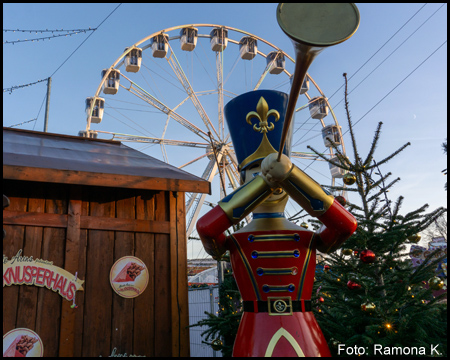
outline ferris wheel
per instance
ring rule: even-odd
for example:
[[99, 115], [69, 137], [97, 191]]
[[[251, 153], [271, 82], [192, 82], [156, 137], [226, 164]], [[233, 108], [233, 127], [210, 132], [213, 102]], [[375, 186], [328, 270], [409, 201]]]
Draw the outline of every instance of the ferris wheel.
[[[111, 66], [101, 71], [100, 82], [94, 95], [86, 99], [87, 128], [79, 132], [80, 136], [96, 138], [100, 137], [135, 143], [130, 145], [137, 149], [212, 182], [213, 195], [186, 193], [187, 237], [193, 233], [197, 219], [206, 205], [208, 209], [240, 185], [238, 165], [231, 140], [225, 123], [223, 107], [228, 100], [248, 91], [262, 89], [272, 89], [289, 93], [290, 81], [295, 62], [286, 52], [258, 36], [229, 26], [210, 24], [188, 24], [160, 30], [127, 47]], [[341, 128], [325, 95], [311, 76], [307, 74], [301, 90], [296, 110], [293, 144], [291, 159], [300, 168], [321, 174], [322, 180], [317, 180], [317, 174], [311, 174], [320, 184], [337, 185], [336, 180], [344, 177], [345, 171], [324, 161], [314, 153], [301, 151], [310, 145], [317, 149], [325, 149], [322, 154], [331, 160], [335, 156], [329, 140], [333, 141], [345, 156], [345, 149]], [[294, 202], [286, 210], [293, 219], [300, 209]]]

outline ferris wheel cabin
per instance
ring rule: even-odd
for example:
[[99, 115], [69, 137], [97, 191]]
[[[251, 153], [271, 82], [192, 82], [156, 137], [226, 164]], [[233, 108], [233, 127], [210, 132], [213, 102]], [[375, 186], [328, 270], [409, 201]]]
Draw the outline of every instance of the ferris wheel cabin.
[[322, 97], [316, 97], [312, 98], [309, 104], [309, 106], [310, 114], [312, 118], [321, 120], [322, 119], [328, 115], [328, 108], [326, 100]]
[[[91, 120], [91, 123], [100, 123], [102, 120], [104, 109], [105, 100], [102, 98], [97, 97], [97, 98], [92, 97], [88, 97], [87, 99], [86, 97], [86, 112], [88, 119], [90, 116]], [[92, 109], [92, 115], [90, 112], [90, 108], [95, 98], [95, 100], [94, 105]]]
[[[112, 69], [111, 70], [104, 82], [102, 88], [103, 86], [103, 93], [106, 94], [115, 94], [118, 92], [120, 79], [120, 70]], [[103, 69], [101, 75], [102, 80], [105, 75], [105, 73], [110, 69]]]
[[269, 68], [269, 73], [274, 74], [279, 74], [284, 71], [285, 67], [285, 58], [283, 53], [279, 51], [273, 51], [268, 54], [266, 58], [267, 64], [267, 66], [271, 66]]
[[[300, 95], [302, 95], [309, 91], [309, 81], [308, 76], [305, 76], [305, 78], [300, 89]], [[294, 76], [293, 74], [290, 78], [290, 84], [292, 85], [293, 80]]]
[[336, 145], [341, 145], [340, 126], [334, 125], [327, 125], [329, 126], [325, 126], [322, 130], [322, 136], [324, 141], [324, 145], [327, 147], [331, 147], [330, 141], [331, 143], [331, 141]]
[[[329, 162], [329, 166], [330, 172], [333, 178], [343, 178], [348, 172], [348, 171], [344, 169], [330, 163]], [[335, 163], [340, 163], [340, 162], [337, 156], [335, 156], [329, 159]]]
[[153, 57], [160, 58], [164, 58], [166, 55], [168, 50], [168, 46], [169, 36], [166, 34], [159, 34], [152, 38], [150, 44], [151, 44], [152, 52]]
[[78, 136], [83, 137], [95, 139], [98, 137], [98, 132], [93, 130], [81, 130], [78, 132]]
[[210, 42], [212, 51], [214, 51], [218, 52], [223, 51], [227, 47], [228, 41], [228, 30], [223, 28], [214, 28], [210, 33]]
[[240, 40], [239, 45], [240, 55], [243, 60], [252, 60], [257, 54], [257, 40], [251, 37], [244, 37]]
[[199, 29], [191, 27], [193, 28], [185, 28], [181, 29], [180, 34], [180, 41], [181, 49], [184, 51], [192, 51], [195, 49], [197, 42], [198, 34], [198, 30]]
[[[128, 72], [133, 72], [135, 73], [139, 71], [141, 65], [142, 59], [142, 49], [138, 48], [133, 48], [131, 51], [126, 54], [124, 59], [125, 69]], [[126, 47], [124, 51], [125, 51], [129, 50]]]

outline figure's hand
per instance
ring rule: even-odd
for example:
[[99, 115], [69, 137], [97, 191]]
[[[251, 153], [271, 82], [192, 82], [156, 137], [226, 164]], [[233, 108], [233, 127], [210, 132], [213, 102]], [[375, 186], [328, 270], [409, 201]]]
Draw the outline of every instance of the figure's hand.
[[261, 167], [261, 172], [267, 183], [273, 188], [278, 187], [277, 183], [285, 179], [292, 167], [292, 164], [290, 160], [286, 155], [282, 154], [279, 162], [277, 161], [278, 153], [272, 153], [267, 156], [262, 162]]

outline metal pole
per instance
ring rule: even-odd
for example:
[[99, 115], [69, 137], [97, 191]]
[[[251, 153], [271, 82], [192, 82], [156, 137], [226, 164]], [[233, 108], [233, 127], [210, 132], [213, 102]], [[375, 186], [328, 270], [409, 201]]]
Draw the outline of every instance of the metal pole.
[[[214, 314], [214, 290], [213, 286], [209, 285], [210, 299], [210, 313]], [[216, 352], [217, 351], [213, 350], [213, 357], [217, 357]]]
[[44, 132], [47, 132], [48, 126], [48, 122], [49, 108], [50, 100], [51, 82], [51, 78], [50, 76], [47, 80], [47, 96], [45, 113]]
[[217, 262], [218, 278], [218, 283], [219, 289], [220, 287], [224, 281], [224, 268], [223, 261], [219, 261]]

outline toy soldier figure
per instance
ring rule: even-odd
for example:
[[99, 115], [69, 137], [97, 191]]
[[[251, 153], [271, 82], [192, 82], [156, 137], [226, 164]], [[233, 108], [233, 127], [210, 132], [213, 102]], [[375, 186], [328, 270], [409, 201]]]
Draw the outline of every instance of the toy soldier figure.
[[[311, 297], [316, 265], [316, 250], [326, 253], [334, 251], [356, 230], [357, 224], [353, 216], [325, 190], [289, 160], [292, 132], [291, 125], [279, 162], [277, 158], [289, 95], [281, 92], [268, 90], [257, 90], [236, 97], [225, 106], [225, 115], [239, 165], [242, 186], [221, 200], [218, 205], [202, 217], [197, 224], [197, 230], [206, 252], [218, 260], [225, 251], [229, 250], [234, 275], [243, 300], [243, 313], [233, 351], [233, 356], [331, 356], [326, 341], [311, 310]], [[284, 211], [289, 195], [309, 214], [322, 222], [324, 226], [316, 233], [297, 226], [285, 218]], [[228, 237], [224, 234], [225, 230], [240, 221], [253, 211], [253, 220], [246, 226]]]

